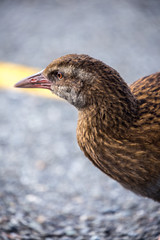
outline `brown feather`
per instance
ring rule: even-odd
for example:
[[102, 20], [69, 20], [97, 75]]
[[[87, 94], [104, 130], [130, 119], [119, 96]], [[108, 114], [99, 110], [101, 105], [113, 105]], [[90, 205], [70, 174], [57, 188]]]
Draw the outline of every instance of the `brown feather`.
[[[85, 55], [70, 54], [53, 61], [43, 72], [43, 77], [50, 80], [52, 92], [65, 99], [76, 107], [79, 112], [79, 116], [77, 128], [77, 138], [79, 146], [86, 156], [101, 170], [109, 176], [121, 183], [124, 187], [144, 196], [160, 201], [160, 72], [140, 79], [134, 83], [129, 87], [120, 76], [118, 72], [109, 66], [100, 61]], [[60, 72], [61, 79], [57, 79], [57, 72]], [[20, 83], [16, 86], [24, 86], [24, 84]], [[47, 86], [50, 84], [45, 80]], [[25, 85], [26, 87], [31, 85]]]

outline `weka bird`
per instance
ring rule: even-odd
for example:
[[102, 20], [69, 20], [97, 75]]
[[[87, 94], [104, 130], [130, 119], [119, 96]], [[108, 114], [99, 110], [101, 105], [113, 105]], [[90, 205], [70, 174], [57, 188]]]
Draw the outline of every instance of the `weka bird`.
[[131, 190], [136, 193], [153, 199], [160, 202], [160, 72], [140, 79], [128, 87], [117, 71], [100, 61], [92, 58], [86, 55], [71, 54], [58, 58], [51, 63], [42, 71], [21, 81], [15, 85], [16, 87], [31, 88], [45, 88], [50, 90], [57, 95], [65, 99], [78, 109], [79, 115], [77, 130], [77, 137], [78, 143], [81, 149], [90, 160], [102, 171], [120, 183], [126, 188]]

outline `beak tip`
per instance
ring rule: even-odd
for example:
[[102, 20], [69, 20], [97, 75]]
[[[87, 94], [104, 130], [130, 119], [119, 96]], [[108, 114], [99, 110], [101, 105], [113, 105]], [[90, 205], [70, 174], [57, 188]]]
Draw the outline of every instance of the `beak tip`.
[[20, 88], [21, 86], [20, 87], [20, 82], [18, 82], [15, 84], [14, 85], [15, 88]]
[[17, 88], [40, 88], [49, 89], [51, 88], [51, 84], [50, 80], [46, 79], [48, 78], [45, 78], [43, 74], [42, 75], [43, 69], [42, 71], [28, 77], [23, 79], [15, 84], [14, 87]]

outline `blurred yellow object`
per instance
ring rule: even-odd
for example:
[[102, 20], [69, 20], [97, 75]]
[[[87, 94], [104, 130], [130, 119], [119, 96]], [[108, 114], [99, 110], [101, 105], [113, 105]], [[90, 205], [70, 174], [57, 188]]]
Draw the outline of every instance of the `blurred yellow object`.
[[36, 94], [40, 96], [49, 97], [60, 99], [56, 95], [52, 94], [51, 93], [51, 92], [45, 89], [26, 89], [20, 88], [18, 89], [14, 88], [14, 84], [21, 80], [22, 79], [35, 73], [39, 71], [40, 71], [40, 69], [32, 68], [33, 67], [28, 67], [21, 65], [9, 63], [0, 62], [0, 88], [9, 89], [15, 90], [20, 92], [21, 91], [31, 93], [35, 95]]

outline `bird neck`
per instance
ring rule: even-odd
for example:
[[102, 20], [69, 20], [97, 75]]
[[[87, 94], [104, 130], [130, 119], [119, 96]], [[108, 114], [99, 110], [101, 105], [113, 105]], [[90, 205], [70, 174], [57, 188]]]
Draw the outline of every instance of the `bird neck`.
[[136, 118], [138, 109], [137, 102], [135, 98], [131, 93], [129, 87], [128, 90], [125, 95], [122, 99], [112, 99], [111, 95], [106, 97], [102, 96], [98, 96], [98, 99], [95, 99], [94, 103], [90, 106], [80, 111], [79, 112], [79, 116], [78, 127], [83, 128], [87, 130], [87, 128], [92, 130], [93, 128], [100, 129], [105, 132], [108, 136], [108, 137], [119, 138], [124, 138], [127, 133], [127, 131], [133, 123], [133, 122]]

